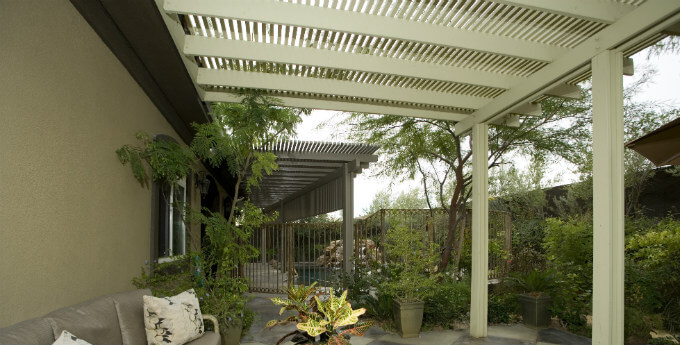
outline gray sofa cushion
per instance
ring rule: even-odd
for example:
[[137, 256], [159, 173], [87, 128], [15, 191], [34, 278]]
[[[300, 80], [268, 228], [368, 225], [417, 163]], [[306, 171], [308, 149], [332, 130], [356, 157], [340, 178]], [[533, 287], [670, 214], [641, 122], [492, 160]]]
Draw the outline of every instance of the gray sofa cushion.
[[35, 345], [52, 344], [55, 339], [52, 328], [48, 321], [43, 318], [35, 318], [18, 323], [11, 326], [0, 329], [0, 345], [14, 345], [18, 344]]
[[220, 345], [221, 343], [221, 338], [217, 333], [210, 331], [206, 331], [208, 332], [204, 332], [203, 336], [199, 337], [199, 338], [185, 344], [186, 345]]
[[118, 293], [110, 296], [114, 301], [119, 323], [123, 345], [147, 345], [147, 341], [144, 323], [143, 301], [142, 296], [147, 295], [152, 295], [151, 290], [145, 289], [143, 290], [136, 290]]
[[117, 314], [113, 299], [107, 296], [60, 309], [50, 313], [45, 316], [52, 327], [53, 335], [55, 339], [60, 335], [63, 330], [67, 330], [79, 338], [84, 340], [92, 344], [99, 344], [122, 345], [121, 333]]

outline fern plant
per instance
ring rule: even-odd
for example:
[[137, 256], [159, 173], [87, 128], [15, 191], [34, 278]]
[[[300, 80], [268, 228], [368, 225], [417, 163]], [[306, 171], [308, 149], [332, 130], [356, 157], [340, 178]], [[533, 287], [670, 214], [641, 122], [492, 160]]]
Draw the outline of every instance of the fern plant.
[[509, 277], [505, 278], [506, 283], [511, 286], [514, 286], [520, 289], [524, 292], [528, 293], [534, 296], [538, 296], [553, 289], [556, 285], [556, 277], [554, 272], [550, 270], [546, 270], [540, 271], [535, 269], [526, 274], [513, 274]]
[[296, 345], [311, 344], [346, 345], [350, 345], [348, 338], [352, 335], [363, 336], [373, 322], [360, 322], [358, 318], [366, 312], [364, 308], [352, 309], [350, 302], [346, 301], [347, 289], [337, 298], [331, 289], [328, 299], [322, 300], [323, 293], [318, 291], [314, 283], [309, 286], [302, 285], [297, 288], [293, 286], [289, 287], [287, 291], [288, 299], [275, 298], [271, 299], [274, 303], [281, 306], [280, 315], [287, 310], [295, 311], [298, 315], [292, 315], [282, 320], [272, 320], [267, 323], [265, 329], [294, 322], [298, 329], [283, 336], [276, 344], [279, 345], [288, 338], [292, 336], [292, 340]]

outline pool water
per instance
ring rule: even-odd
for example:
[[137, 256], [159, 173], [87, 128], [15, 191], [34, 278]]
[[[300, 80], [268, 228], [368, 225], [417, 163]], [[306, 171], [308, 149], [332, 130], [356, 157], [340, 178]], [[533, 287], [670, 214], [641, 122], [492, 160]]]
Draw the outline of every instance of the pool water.
[[295, 267], [298, 274], [298, 283], [300, 284], [309, 285], [316, 282], [321, 286], [331, 286], [333, 281], [334, 276], [336, 275], [335, 270], [323, 267], [314, 267], [305, 266], [301, 267]]

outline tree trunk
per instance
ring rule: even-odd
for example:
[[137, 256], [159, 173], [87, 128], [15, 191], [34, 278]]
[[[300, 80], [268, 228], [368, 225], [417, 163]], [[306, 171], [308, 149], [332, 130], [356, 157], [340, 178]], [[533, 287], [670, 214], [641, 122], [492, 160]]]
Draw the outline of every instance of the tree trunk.
[[[460, 231], [457, 231], [457, 225], [460, 221], [460, 209], [459, 205], [460, 203], [458, 199], [463, 195], [463, 186], [461, 182], [458, 182], [454, 190], [450, 205], [448, 224], [448, 231], [444, 248], [443, 248], [440, 262], [438, 266], [440, 272], [444, 272], [449, 264], [451, 257], [451, 252], [455, 243], [457, 238], [462, 238]], [[461, 169], [457, 169], [456, 173], [457, 177], [459, 174], [462, 176], [462, 166]], [[456, 263], [456, 269], [459, 261], [459, 258]], [[462, 181], [462, 178], [459, 178], [458, 181]]]

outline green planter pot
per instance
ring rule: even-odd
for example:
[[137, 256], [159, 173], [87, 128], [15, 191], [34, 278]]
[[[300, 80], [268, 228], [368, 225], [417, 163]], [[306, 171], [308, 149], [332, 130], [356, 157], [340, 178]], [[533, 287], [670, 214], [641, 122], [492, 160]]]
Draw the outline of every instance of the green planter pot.
[[404, 302], [394, 299], [393, 302], [394, 314], [394, 318], [397, 329], [402, 338], [414, 338], [419, 336], [419, 332], [422, 325], [424, 305], [424, 302]]
[[242, 328], [242, 324], [241, 320], [236, 320], [228, 327], [220, 327], [221, 343], [223, 345], [239, 345], [241, 336]]
[[552, 302], [552, 297], [546, 295], [534, 296], [527, 294], [523, 294], [518, 297], [524, 325], [536, 327], [549, 327], [551, 320], [551, 316], [548, 309]]

